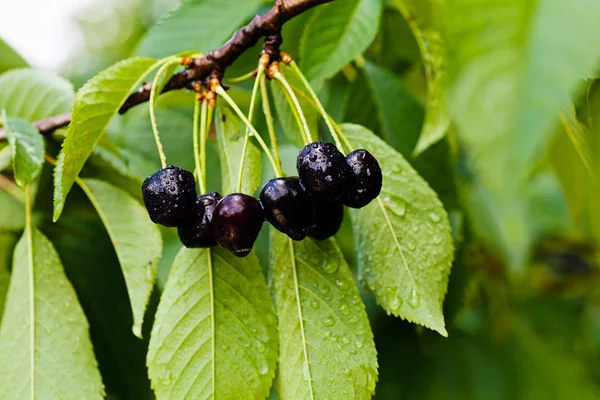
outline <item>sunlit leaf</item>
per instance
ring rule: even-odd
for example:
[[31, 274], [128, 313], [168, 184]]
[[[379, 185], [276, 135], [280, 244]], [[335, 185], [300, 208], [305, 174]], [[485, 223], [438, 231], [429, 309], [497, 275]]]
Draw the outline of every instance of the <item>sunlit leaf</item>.
[[272, 229], [271, 237], [270, 283], [279, 321], [279, 334], [281, 345], [277, 383], [277, 389], [282, 399], [370, 399], [374, 392], [377, 379], [377, 358], [372, 334], [364, 307], [349, 268], [334, 240], [318, 241], [307, 239], [296, 243], [283, 234]]
[[65, 203], [66, 197], [82, 167], [112, 118], [117, 112], [128, 96], [139, 85], [141, 81], [155, 66], [155, 60], [147, 58], [131, 58], [113, 65], [92, 78], [77, 92], [73, 112], [73, 117], [59, 155], [54, 180], [55, 185], [54, 196], [54, 220], [58, 219]]
[[50, 72], [30, 69], [15, 69], [0, 75], [0, 110], [5, 109], [8, 116], [20, 118], [31, 122], [62, 113], [70, 111], [73, 104], [73, 88], [70, 82]]
[[44, 141], [38, 130], [30, 123], [24, 120], [17, 118], [8, 118], [3, 110], [2, 115], [4, 127], [12, 153], [12, 164], [16, 182], [23, 187], [34, 180], [40, 172], [44, 162]]
[[277, 347], [276, 319], [273, 306], [256, 256], [252, 253], [246, 258], [237, 258], [222, 248], [206, 249], [191, 249], [183, 248], [175, 259], [160, 301], [151, 336], [147, 361], [150, 378], [158, 400], [193, 398], [237, 398], [246, 399], [265, 398], [268, 394], [275, 371]]
[[88, 324], [75, 292], [66, 277], [56, 251], [46, 237], [30, 226], [26, 230], [15, 251], [10, 285], [6, 301], [6, 307], [0, 330], [0, 368], [0, 392], [4, 399], [103, 399], [103, 387], [88, 332]]
[[248, 18], [253, 15], [262, 2], [261, 0], [191, 0], [185, 2], [156, 25], [149, 32], [142, 40], [137, 51], [139, 55], [154, 57], [164, 57], [180, 53], [187, 50], [195, 50], [207, 52], [223, 44], [244, 22]]
[[445, 136], [450, 124], [450, 118], [445, 105], [442, 82], [445, 72], [445, 46], [438, 22], [439, 14], [443, 14], [443, 2], [431, 0], [393, 0], [395, 4], [408, 22], [419, 47], [423, 60], [427, 85], [427, 104], [425, 114], [425, 121], [415, 151], [417, 155]]
[[28, 66], [27, 62], [12, 48], [3, 40], [0, 37], [0, 54], [2, 54], [2, 58], [0, 58], [0, 73], [4, 72], [11, 69], [26, 67]]
[[12, 259], [12, 255], [15, 244], [15, 239], [14, 235], [2, 233], [4, 234], [0, 234], [0, 322], [2, 321], [2, 317], [4, 310], [5, 300], [9, 285], [10, 277], [9, 271]]
[[149, 218], [146, 210], [143, 205], [121, 190], [105, 182], [94, 179], [83, 179], [82, 188], [95, 208], [103, 222], [112, 242], [119, 259], [129, 294], [134, 320], [133, 332], [136, 336], [141, 337], [141, 328], [147, 303], [153, 288], [156, 275], [158, 262], [162, 253], [162, 239], [159, 229]]
[[378, 302], [387, 312], [437, 331], [442, 335], [447, 336], [442, 310], [442, 305], [447, 288], [454, 250], [448, 217], [437, 195], [402, 156], [365, 128], [357, 125], [345, 124], [341, 127], [354, 148], [365, 148], [377, 158], [383, 173], [383, 185], [381, 194], [366, 207], [352, 212], [360, 268], [359, 277], [375, 295]]
[[321, 6], [316, 10], [305, 29], [302, 37], [300, 49], [300, 61], [302, 69], [307, 78], [313, 81], [317, 81], [331, 77], [341, 70], [344, 66], [363, 53], [374, 39], [379, 28], [382, 4], [382, 0], [346, 0], [337, 1]]
[[[215, 118], [215, 123], [220, 154], [221, 164], [222, 188], [222, 193], [225, 194], [236, 192], [244, 140], [244, 129], [236, 115], [228, 108], [219, 108]], [[242, 193], [253, 194], [257, 189], [261, 181], [262, 164], [261, 153], [255, 145], [250, 142], [247, 149], [241, 188]], [[251, 137], [249, 141], [254, 141]]]

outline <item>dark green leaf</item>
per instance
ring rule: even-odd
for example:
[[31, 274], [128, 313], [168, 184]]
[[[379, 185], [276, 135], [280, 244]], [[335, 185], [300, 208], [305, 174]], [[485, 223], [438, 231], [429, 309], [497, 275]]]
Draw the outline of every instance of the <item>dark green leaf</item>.
[[116, 64], [101, 72], [85, 84], [77, 93], [73, 110], [73, 117], [60, 153], [55, 171], [54, 210], [54, 220], [58, 219], [64, 206], [67, 195], [87, 159], [112, 118], [117, 112], [130, 93], [138, 86], [143, 79], [156, 65], [156, 61], [148, 58], [130, 58]]
[[360, 278], [375, 295], [379, 304], [388, 312], [437, 331], [442, 335], [447, 336], [442, 310], [442, 305], [447, 288], [454, 250], [448, 216], [436, 194], [403, 157], [365, 128], [357, 125], [343, 124], [342, 129], [354, 148], [365, 148], [377, 158], [383, 173], [383, 186], [380, 196], [364, 208], [352, 211], [360, 271]]
[[379, 28], [382, 4], [381, 0], [343, 0], [321, 6], [316, 10], [306, 27], [302, 37], [300, 49], [300, 61], [302, 69], [307, 78], [312, 81], [319, 81], [331, 77], [341, 70], [344, 66], [363, 53], [374, 39]]
[[137, 51], [139, 55], [154, 57], [164, 57], [177, 54], [187, 50], [195, 50], [207, 52], [223, 44], [244, 21], [254, 13], [261, 4], [262, 0], [189, 0], [152, 28], [142, 40]]
[[310, 239], [294, 242], [285, 235], [272, 229], [271, 242], [270, 283], [279, 321], [279, 334], [281, 345], [277, 383], [277, 389], [281, 397], [287, 399], [370, 399], [374, 392], [377, 379], [377, 358], [372, 334], [364, 307], [349, 268], [334, 240], [318, 241]]
[[4, 127], [12, 153], [12, 163], [16, 182], [23, 187], [34, 180], [38, 175], [44, 162], [44, 141], [38, 130], [30, 123], [19, 118], [7, 118], [6, 114], [3, 110], [2, 117]]

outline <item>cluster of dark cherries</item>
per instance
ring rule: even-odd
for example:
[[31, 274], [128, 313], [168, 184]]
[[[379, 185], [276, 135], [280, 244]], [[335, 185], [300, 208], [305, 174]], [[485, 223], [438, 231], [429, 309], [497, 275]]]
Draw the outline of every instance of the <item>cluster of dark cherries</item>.
[[284, 177], [272, 179], [265, 184], [260, 193], [260, 201], [246, 194], [235, 193], [222, 197], [216, 192], [196, 196], [196, 187], [193, 173], [170, 165], [147, 178], [142, 185], [143, 199], [151, 220], [156, 223], [169, 227], [177, 227], [180, 240], [187, 248], [207, 248], [218, 244], [241, 258], [250, 253], [265, 219], [277, 229], [295, 240], [301, 240], [308, 236], [318, 240], [323, 240], [332, 236], [338, 231], [343, 219], [343, 206], [362, 208], [379, 195], [382, 184], [382, 174], [378, 162], [368, 151], [361, 149], [353, 151], [346, 157], [331, 143], [318, 141], [308, 144], [300, 152], [297, 159], [297, 169], [299, 177]]

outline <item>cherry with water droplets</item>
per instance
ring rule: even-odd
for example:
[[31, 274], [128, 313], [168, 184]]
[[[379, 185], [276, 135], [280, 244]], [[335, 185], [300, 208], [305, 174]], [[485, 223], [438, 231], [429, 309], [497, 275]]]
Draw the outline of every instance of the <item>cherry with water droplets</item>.
[[351, 152], [346, 158], [347, 163], [349, 167], [349, 176], [346, 189], [342, 197], [345, 205], [354, 208], [360, 208], [365, 206], [378, 196], [381, 190], [382, 184], [382, 172], [378, 162], [375, 157], [366, 150], [362, 149], [358, 149]]
[[297, 170], [301, 181], [308, 192], [315, 197], [331, 201], [337, 200], [342, 194], [345, 188], [348, 175], [348, 165], [342, 153], [338, 150], [334, 144], [326, 142], [318, 141], [306, 145], [300, 152], [297, 158]]
[[221, 198], [220, 194], [216, 192], [205, 194], [197, 196], [195, 206], [195, 218], [178, 226], [178, 235], [183, 245], [189, 248], [206, 248], [216, 246], [217, 242], [214, 236], [212, 226], [212, 221], [214, 210], [218, 202]]
[[195, 179], [191, 172], [181, 168], [170, 165], [156, 172], [150, 176], [143, 182], [142, 187], [143, 200], [151, 220], [155, 223], [170, 227], [177, 226], [192, 218], [193, 218], [196, 194]]

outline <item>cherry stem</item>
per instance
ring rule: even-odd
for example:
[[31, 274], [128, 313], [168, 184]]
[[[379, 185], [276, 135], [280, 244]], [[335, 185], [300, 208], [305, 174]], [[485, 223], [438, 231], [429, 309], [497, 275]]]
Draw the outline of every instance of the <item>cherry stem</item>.
[[254, 77], [258, 75], [258, 70], [256, 69], [238, 77], [230, 78], [226, 79], [227, 83], [238, 83]]
[[[195, 165], [195, 173], [201, 194], [206, 191], [205, 184], [203, 177], [203, 170], [200, 159], [202, 157], [199, 143], [201, 140], [200, 136], [202, 135], [201, 131], [202, 131], [206, 117], [206, 110], [205, 103], [207, 103], [199, 98], [195, 102], [193, 124], [193, 146]], [[202, 116], [201, 114], [202, 109]]]
[[224, 88], [219, 84], [215, 89], [216, 93], [225, 99], [230, 106], [238, 116], [246, 125], [253, 135], [256, 138], [268, 159], [275, 173], [278, 177], [282, 176], [281, 170], [275, 162], [271, 153], [269, 149], [260, 135], [256, 130], [251, 124], [237, 105], [226, 92]]
[[332, 121], [323, 106], [310, 84], [299, 68], [293, 59], [289, 64], [293, 70], [303, 83], [313, 100], [318, 110], [322, 116], [334, 140], [336, 145], [341, 152], [344, 152], [344, 150], [337, 133], [333, 126]]
[[268, 130], [272, 149], [276, 162], [281, 170], [281, 163], [276, 135], [274, 127], [274, 122], [269, 102], [266, 80], [266, 76], [262, 76], [260, 82], [260, 86], [262, 102], [262, 106]]
[[[264, 72], [265, 68], [263, 64], [259, 62], [256, 78], [253, 87], [247, 119], [251, 122], [253, 114], [257, 96], [260, 80]], [[245, 133], [238, 176], [237, 188], [237, 192], [241, 194], [243, 177], [248, 144], [249, 142], [250, 131], [249, 129], [245, 129]]]
[[306, 119], [298, 101], [297, 97], [295, 96], [294, 92], [282, 73], [278, 71], [272, 76], [284, 87], [284, 92], [289, 103], [300, 130], [304, 132], [304, 141], [306, 145], [312, 142], [312, 138], [310, 132]]
[[153, 81], [152, 87], [150, 95], [149, 108], [151, 123], [154, 136], [162, 167], [165, 168], [167, 164], [166, 158], [160, 138], [159, 132], [156, 120], [155, 109], [155, 101], [157, 94], [161, 90], [156, 90], [159, 82], [166, 70], [173, 65], [181, 63], [181, 58], [175, 58], [173, 59], [169, 59], [161, 66], [156, 75]]
[[205, 123], [204, 128], [201, 132], [201, 140], [200, 144], [201, 148], [200, 153], [201, 164], [202, 174], [202, 182], [204, 186], [204, 190], [206, 190], [206, 181], [207, 169], [206, 165], [207, 159], [207, 154], [206, 147], [211, 125], [212, 125], [214, 110], [214, 105], [209, 101], [204, 101], [205, 105], [207, 109], [207, 114]]

